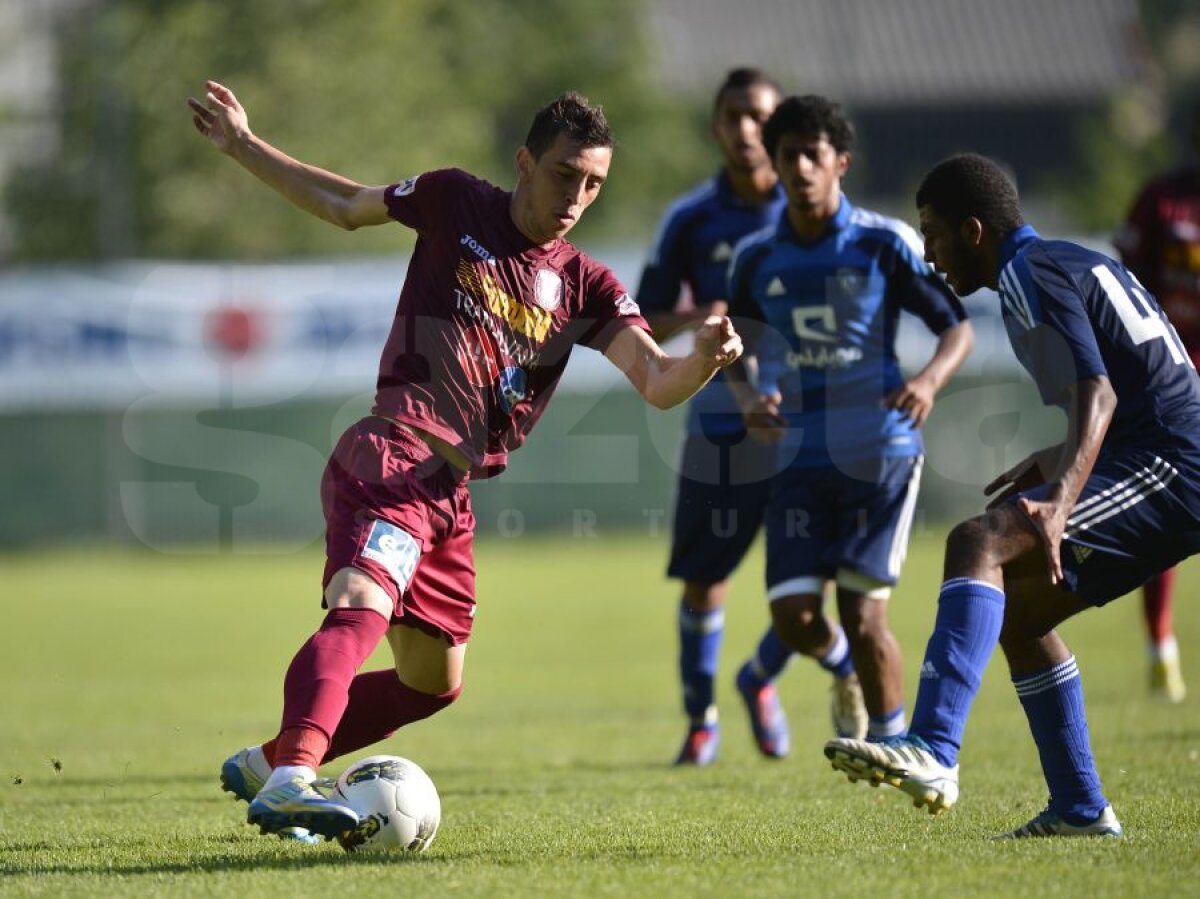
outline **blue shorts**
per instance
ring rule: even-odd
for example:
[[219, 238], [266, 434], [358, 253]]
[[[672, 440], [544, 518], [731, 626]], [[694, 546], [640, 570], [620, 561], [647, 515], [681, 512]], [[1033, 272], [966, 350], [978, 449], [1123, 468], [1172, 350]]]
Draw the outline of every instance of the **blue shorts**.
[[671, 553], [667, 576], [694, 583], [713, 584], [726, 580], [746, 555], [762, 523], [778, 454], [775, 446], [755, 440], [743, 432], [724, 435], [687, 434], [684, 442], [675, 502]]
[[[1171, 567], [1200, 550], [1200, 473], [1190, 466], [1173, 463], [1148, 450], [1117, 450], [1107, 452], [1095, 465], [1070, 516], [1060, 553], [1064, 577], [1062, 587], [1098, 607], [1138, 588], [1156, 574]], [[1032, 499], [1042, 499], [1052, 487], [1045, 484], [1021, 494]]]
[[[769, 601], [799, 593], [821, 593], [820, 584], [847, 571], [863, 584], [884, 588], [878, 596], [887, 596], [887, 588], [898, 580], [914, 517], [923, 456], [878, 458], [867, 471], [857, 471], [852, 475], [835, 466], [788, 469], [775, 479], [767, 513], [767, 565], [766, 580]], [[863, 593], [873, 592], [864, 585]]]

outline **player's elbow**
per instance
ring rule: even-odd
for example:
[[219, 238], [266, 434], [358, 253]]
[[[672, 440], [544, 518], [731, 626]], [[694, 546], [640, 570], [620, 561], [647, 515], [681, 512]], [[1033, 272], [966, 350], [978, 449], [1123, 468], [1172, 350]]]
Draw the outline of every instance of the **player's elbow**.
[[678, 405], [682, 400], [682, 398], [673, 396], [665, 391], [656, 389], [652, 387], [648, 387], [641, 392], [643, 397], [649, 405], [659, 410], [668, 410]]

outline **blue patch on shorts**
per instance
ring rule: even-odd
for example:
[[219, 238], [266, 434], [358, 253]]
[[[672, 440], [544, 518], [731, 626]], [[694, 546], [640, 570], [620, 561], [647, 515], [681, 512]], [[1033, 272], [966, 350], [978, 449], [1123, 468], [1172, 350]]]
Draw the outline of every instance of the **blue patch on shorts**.
[[404, 593], [412, 577], [421, 554], [420, 547], [414, 538], [402, 529], [388, 522], [378, 519], [373, 522], [364, 547], [360, 553], [360, 557], [377, 563], [383, 566], [396, 584], [400, 593]]

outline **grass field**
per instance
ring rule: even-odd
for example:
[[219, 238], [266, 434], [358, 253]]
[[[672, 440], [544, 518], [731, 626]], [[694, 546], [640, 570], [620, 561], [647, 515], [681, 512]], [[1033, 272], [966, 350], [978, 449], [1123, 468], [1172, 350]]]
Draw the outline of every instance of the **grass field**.
[[[0, 665], [0, 894], [72, 896], [444, 895], [465, 896], [1165, 896], [1200, 895], [1200, 695], [1174, 708], [1146, 700], [1138, 603], [1131, 597], [1074, 621], [1063, 631], [1079, 656], [1101, 775], [1128, 835], [1124, 841], [992, 841], [988, 838], [1039, 811], [1046, 795], [1026, 725], [1001, 659], [994, 659], [966, 734], [960, 805], [937, 820], [912, 808], [898, 792], [850, 784], [829, 769], [819, 749], [828, 735], [826, 679], [804, 659], [786, 673], [780, 686], [793, 726], [793, 757], [778, 763], [756, 757], [730, 682], [765, 621], [756, 555], [738, 578], [730, 605], [720, 687], [724, 740], [720, 762], [707, 770], [675, 770], [667, 764], [683, 734], [674, 673], [675, 589], [661, 577], [664, 543], [634, 535], [583, 540], [536, 538], [483, 541], [478, 547], [480, 607], [462, 700], [443, 714], [404, 730], [377, 750], [413, 757], [429, 771], [443, 795], [443, 829], [424, 857], [348, 856], [333, 843], [311, 848], [262, 837], [244, 824], [244, 808], [218, 789], [216, 769], [229, 752], [274, 732], [284, 665], [315, 624], [319, 554], [196, 556], [72, 549], [0, 557], [5, 595]], [[940, 531], [917, 536], [892, 615], [905, 654], [909, 701], [931, 622], [940, 567]], [[1200, 690], [1200, 565], [1183, 569], [1177, 625], [1193, 690]]]

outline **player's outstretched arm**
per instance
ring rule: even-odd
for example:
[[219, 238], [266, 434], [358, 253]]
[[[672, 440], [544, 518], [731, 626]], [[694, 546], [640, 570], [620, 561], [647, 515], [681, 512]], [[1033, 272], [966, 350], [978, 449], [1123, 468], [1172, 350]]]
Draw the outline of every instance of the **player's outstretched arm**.
[[622, 371], [637, 390], [649, 403], [660, 409], [667, 409], [686, 401], [710, 380], [717, 370], [736, 360], [742, 353], [742, 340], [727, 317], [712, 316], [697, 329], [694, 348], [686, 357], [673, 357], [664, 352], [646, 332], [636, 327], [623, 328], [614, 338], [605, 352], [606, 357]]
[[934, 353], [926, 365], [902, 386], [885, 397], [885, 406], [899, 410], [918, 427], [924, 424], [932, 410], [936, 396], [961, 365], [973, 347], [973, 330], [969, 322], [962, 321], [941, 333]]
[[339, 175], [296, 160], [256, 136], [250, 131], [246, 112], [232, 91], [212, 80], [206, 82], [205, 102], [189, 97], [188, 102], [196, 129], [221, 152], [231, 157], [257, 178], [278, 192], [296, 206], [326, 221], [348, 230], [367, 225], [382, 224], [391, 221], [384, 200], [385, 187], [368, 187]]

